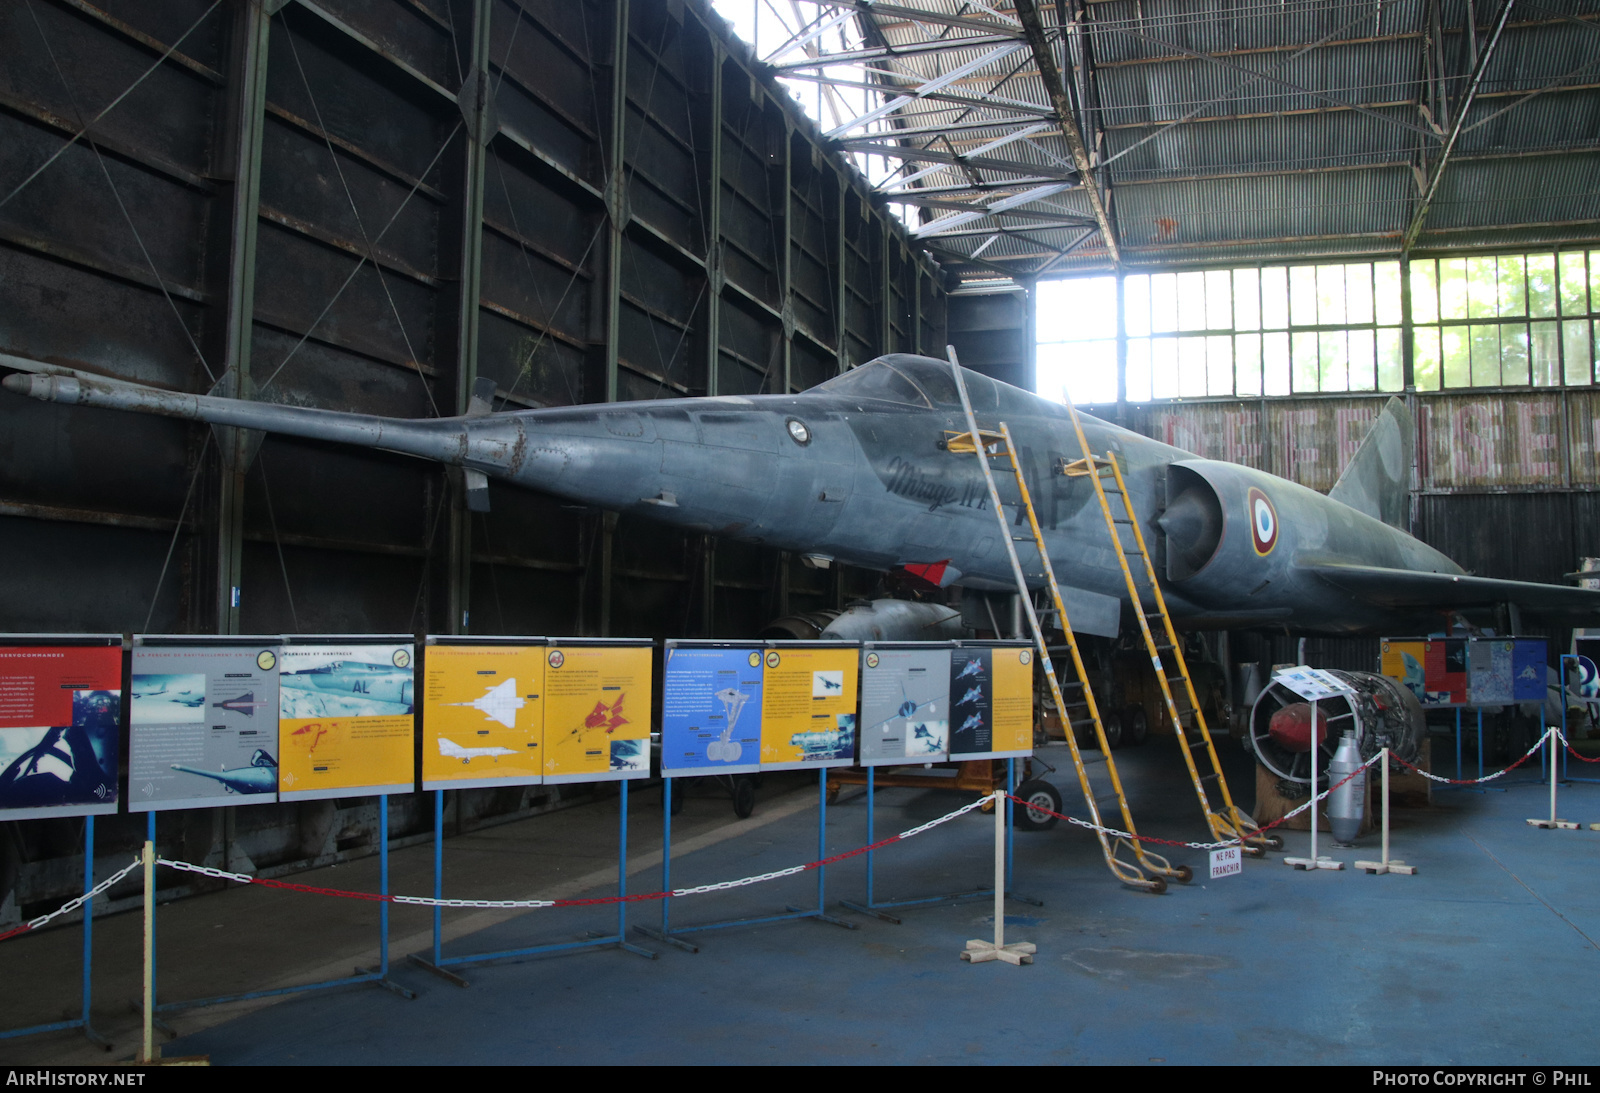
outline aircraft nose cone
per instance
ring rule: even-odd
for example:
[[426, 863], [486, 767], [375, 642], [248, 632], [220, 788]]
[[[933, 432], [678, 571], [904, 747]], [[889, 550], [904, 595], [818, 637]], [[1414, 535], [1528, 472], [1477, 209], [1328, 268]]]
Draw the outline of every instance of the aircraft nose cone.
[[1204, 566], [1220, 544], [1222, 517], [1214, 493], [1202, 487], [1190, 487], [1180, 493], [1156, 522], [1167, 535], [1169, 555], [1175, 554], [1183, 561], [1180, 569], [1192, 573]]

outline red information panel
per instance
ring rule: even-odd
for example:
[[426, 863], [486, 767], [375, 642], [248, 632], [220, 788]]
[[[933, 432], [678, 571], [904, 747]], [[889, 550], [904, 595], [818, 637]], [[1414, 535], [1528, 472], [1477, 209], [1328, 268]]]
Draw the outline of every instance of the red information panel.
[[108, 636], [74, 644], [27, 644], [0, 638], [0, 820], [112, 813], [117, 811], [122, 670], [121, 638]]

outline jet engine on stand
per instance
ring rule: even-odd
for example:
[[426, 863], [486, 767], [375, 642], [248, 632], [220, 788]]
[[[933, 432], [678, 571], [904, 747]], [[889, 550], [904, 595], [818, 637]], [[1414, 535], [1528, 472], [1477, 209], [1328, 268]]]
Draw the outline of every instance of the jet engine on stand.
[[1352, 687], [1354, 695], [1321, 700], [1317, 706], [1316, 726], [1313, 732], [1310, 704], [1279, 684], [1272, 683], [1262, 690], [1251, 711], [1247, 745], [1264, 767], [1280, 778], [1280, 794], [1303, 797], [1310, 791], [1312, 746], [1321, 749], [1316, 764], [1319, 789], [1327, 784], [1327, 774], [1343, 734], [1352, 731], [1363, 762], [1388, 746], [1393, 757], [1415, 763], [1421, 751], [1426, 734], [1425, 714], [1416, 696], [1399, 682], [1378, 674], [1335, 670], [1330, 673]]

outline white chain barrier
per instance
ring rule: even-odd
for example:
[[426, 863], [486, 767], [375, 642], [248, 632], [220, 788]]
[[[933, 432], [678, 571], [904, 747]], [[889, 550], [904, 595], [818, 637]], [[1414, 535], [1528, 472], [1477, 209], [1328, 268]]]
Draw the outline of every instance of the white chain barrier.
[[[682, 897], [728, 890], [785, 878], [915, 837], [992, 802], [998, 807], [1007, 794], [1001, 790], [978, 798], [942, 816], [872, 844], [830, 858], [739, 879], [652, 893], [584, 899], [548, 900], [496, 900], [446, 898], [354, 892], [262, 878], [166, 858], [156, 858], [156, 864], [179, 871], [242, 884], [254, 884], [302, 892], [418, 906], [464, 909], [538, 909]], [[73, 912], [119, 883], [141, 865], [137, 856], [128, 865], [59, 908], [0, 935], [1, 940], [38, 929], [57, 918]], [[1238, 839], [1209, 842], [1176, 841], [1138, 835], [1071, 816], [1051, 813], [1075, 826], [1125, 840], [1149, 842], [1207, 851], [1239, 845]], [[1403, 760], [1396, 761], [1433, 782], [1457, 785], [1482, 784], [1501, 777], [1525, 763], [1553, 736], [1569, 749], [1571, 745], [1557, 727], [1552, 727], [1515, 762], [1498, 771], [1476, 779], [1450, 779], [1435, 775]], [[1381, 753], [1363, 762], [1362, 767], [1261, 830], [1286, 822], [1327, 797], [1346, 782], [1381, 759]], [[1013, 797], [1021, 807], [1033, 807]]]
[[1400, 759], [1395, 760], [1410, 770], [1434, 782], [1452, 785], [1472, 785], [1486, 783], [1499, 778], [1520, 766], [1542, 749], [1553, 735], [1565, 745], [1567, 741], [1558, 728], [1552, 727], [1528, 748], [1524, 755], [1503, 769], [1475, 779], [1450, 779], [1430, 773], [1413, 764]]
[[0, 934], [0, 940], [39, 929], [53, 920], [76, 910], [104, 893], [121, 881], [141, 865], [140, 859], [136, 856], [128, 865], [96, 885], [89, 891], [80, 895], [53, 911], [30, 920], [22, 926]]
[[[1242, 842], [1238, 838], [1213, 842], [1189, 842], [1163, 839], [1145, 835], [1138, 835], [1071, 816], [1050, 812], [1059, 818], [1080, 827], [1132, 842], [1152, 843], [1201, 850], [1214, 850], [1237, 846]], [[1363, 762], [1362, 766], [1325, 790], [1266, 826], [1247, 834], [1245, 838], [1253, 837], [1287, 821], [1328, 796], [1335, 790], [1378, 761], [1382, 752]], [[1034, 807], [1013, 797], [1013, 801], [1026, 808]], [[1049, 812], [1048, 808], [1037, 811]]]
[[581, 899], [549, 900], [504, 900], [456, 899], [354, 892], [267, 879], [160, 857], [156, 864], [172, 869], [242, 884], [254, 884], [303, 892], [427, 907], [489, 909], [539, 909], [563, 906], [590, 905], [680, 897], [733, 889], [792, 876], [914, 837], [968, 813], [991, 801], [998, 803], [1005, 795], [1002, 791], [980, 797], [938, 818], [865, 847], [813, 862], [739, 879], [660, 892]]

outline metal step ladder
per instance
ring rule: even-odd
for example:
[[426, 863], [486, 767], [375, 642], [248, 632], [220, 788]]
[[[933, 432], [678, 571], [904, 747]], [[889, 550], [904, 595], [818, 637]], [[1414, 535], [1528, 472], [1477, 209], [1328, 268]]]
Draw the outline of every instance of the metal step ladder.
[[[979, 430], [953, 347], [948, 353], [969, 431], [946, 434], [945, 449], [954, 454], [977, 454], [1020, 596], [1053, 700], [1059, 712], [1080, 785], [1094, 825], [1103, 827], [1097, 796], [1076, 741], [1073, 718], [1087, 716], [1092, 723], [1120, 809], [1125, 831], [1138, 835], [1108, 743], [1101, 717], [1049, 558], [1018, 457], [1007, 426], [1001, 421], [998, 432]], [[1187, 865], [1174, 867], [1164, 857], [1146, 850], [1137, 839], [1109, 838], [1103, 830], [1095, 830], [1108, 867], [1118, 879], [1129, 886], [1157, 893], [1166, 891], [1166, 876], [1187, 882], [1193, 874]], [[1017, 542], [1033, 543], [1069, 650], [1075, 678], [1065, 684], [1059, 683], [1016, 547]], [[1007, 457], [1018, 488], [1021, 511], [1027, 514], [1030, 535], [1015, 536], [1002, 505], [989, 459]], [[1121, 855], [1124, 849], [1132, 851], [1133, 862]], [[1070, 703], [1064, 696], [1064, 689], [1074, 696]]]
[[[1201, 808], [1215, 840], [1240, 842], [1245, 852], [1258, 856], [1268, 848], [1281, 848], [1280, 838], [1261, 835], [1256, 824], [1237, 809], [1230, 792], [1183, 655], [1182, 641], [1174, 628], [1115, 454], [1108, 451], [1104, 457], [1093, 456], [1075, 406], [1066, 400], [1083, 458], [1063, 465], [1059, 472], [1070, 477], [1088, 477], [1093, 487], [1117, 555], [1135, 615]], [[1209, 758], [1212, 773], [1200, 775], [1187, 734], [1189, 723], [1195, 728]], [[1221, 811], [1212, 807], [1204, 783], [1214, 780], [1223, 803]], [[1154, 620], [1159, 620], [1159, 629], [1151, 629]]]

